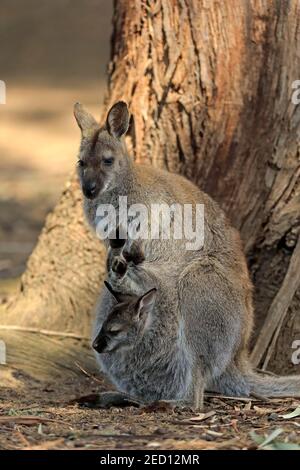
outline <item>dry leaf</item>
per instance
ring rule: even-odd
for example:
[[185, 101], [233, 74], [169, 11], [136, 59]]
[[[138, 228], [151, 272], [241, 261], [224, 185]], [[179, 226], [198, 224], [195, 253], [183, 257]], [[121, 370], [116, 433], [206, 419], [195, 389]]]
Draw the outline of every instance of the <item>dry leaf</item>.
[[201, 413], [198, 415], [189, 419], [190, 421], [194, 421], [196, 422], [205, 420], [215, 415], [217, 413], [213, 410], [210, 411], [206, 413]]
[[207, 432], [206, 433], [210, 435], [215, 437], [219, 437], [223, 435], [223, 433], [221, 432], [217, 432], [209, 429], [205, 431]]
[[286, 419], [290, 419], [295, 418], [300, 416], [300, 407], [297, 407], [294, 411], [288, 414], [282, 415], [279, 416], [283, 418]]

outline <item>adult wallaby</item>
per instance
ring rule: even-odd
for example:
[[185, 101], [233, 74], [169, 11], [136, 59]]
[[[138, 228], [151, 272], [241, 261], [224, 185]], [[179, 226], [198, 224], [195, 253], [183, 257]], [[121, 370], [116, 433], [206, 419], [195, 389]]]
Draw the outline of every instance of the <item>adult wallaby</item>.
[[[204, 204], [204, 243], [200, 250], [186, 250], [186, 237], [179, 240], [171, 236], [168, 240], [151, 238], [145, 241], [145, 261], [160, 266], [167, 279], [171, 274], [177, 277], [178, 300], [181, 314], [186, 326], [187, 340], [193, 350], [197, 350], [202, 373], [203, 384], [208, 383], [219, 391], [233, 395], [249, 395], [251, 391], [261, 395], [271, 396], [300, 395], [300, 380], [298, 376], [285, 378], [261, 377], [254, 373], [248, 359], [248, 345], [253, 323], [252, 287], [238, 232], [231, 226], [220, 207], [209, 196], [183, 177], [149, 166], [135, 164], [128, 154], [123, 138], [129, 127], [129, 114], [125, 102], [118, 102], [110, 109], [104, 126], [99, 126], [95, 119], [79, 104], [75, 105], [74, 113], [82, 133], [82, 137], [79, 155], [78, 172], [84, 196], [84, 212], [91, 226], [95, 229], [97, 225], [97, 208], [102, 204], [112, 204], [117, 212], [119, 208], [119, 196], [127, 196], [129, 205], [143, 203], [150, 212], [152, 203], [171, 205], [175, 203], [182, 205], [190, 204], [195, 208], [197, 204]], [[101, 317], [105, 318], [111, 308], [111, 301], [105, 292], [100, 303]], [[222, 347], [226, 341], [226, 348]]]

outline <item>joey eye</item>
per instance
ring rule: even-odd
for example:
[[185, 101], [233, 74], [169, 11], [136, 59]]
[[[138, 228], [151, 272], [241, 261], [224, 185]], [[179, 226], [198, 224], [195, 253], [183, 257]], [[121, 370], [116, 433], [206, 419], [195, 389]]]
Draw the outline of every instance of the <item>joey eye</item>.
[[121, 331], [122, 330], [115, 330], [113, 329], [108, 332], [110, 336], [114, 336], [118, 335]]
[[114, 158], [112, 157], [106, 157], [108, 158], [104, 158], [103, 161], [104, 165], [107, 166], [111, 166], [114, 162]]
[[111, 325], [108, 331], [108, 334], [112, 336], [119, 334], [122, 330], [122, 325], [118, 324], [113, 324], [115, 325]]

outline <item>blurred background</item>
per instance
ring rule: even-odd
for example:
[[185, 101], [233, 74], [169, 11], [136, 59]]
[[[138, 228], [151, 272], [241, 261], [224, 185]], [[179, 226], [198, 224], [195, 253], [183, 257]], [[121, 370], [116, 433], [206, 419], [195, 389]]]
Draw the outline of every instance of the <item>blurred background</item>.
[[58, 200], [64, 184], [75, 164], [80, 135], [73, 117], [73, 104], [77, 101], [83, 102], [98, 118], [106, 87], [106, 68], [109, 58], [109, 51], [113, 0], [1, 0], [0, 9], [0, 79], [6, 82], [6, 104], [0, 106], [0, 301], [4, 301], [17, 282], [26, 265], [26, 261], [34, 246], [47, 214]]

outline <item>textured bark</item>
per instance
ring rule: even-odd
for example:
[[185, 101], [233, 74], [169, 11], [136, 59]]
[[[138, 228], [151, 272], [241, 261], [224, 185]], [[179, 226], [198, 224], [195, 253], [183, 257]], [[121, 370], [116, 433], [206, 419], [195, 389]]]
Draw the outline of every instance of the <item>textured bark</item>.
[[90, 332], [91, 309], [95, 298], [95, 286], [99, 284], [104, 272], [105, 249], [87, 228], [85, 221], [83, 220], [81, 191], [78, 186], [77, 177], [74, 176], [68, 184], [59, 203], [52, 214], [48, 216], [37, 245], [29, 260], [26, 272], [22, 276], [20, 293], [9, 307], [7, 322], [34, 327], [76, 333], [88, 336]]
[[[284, 279], [300, 229], [300, 159], [299, 146], [300, 108], [292, 103], [292, 82], [300, 77], [300, 5], [298, 1], [269, 1], [165, 0], [161, 1], [119, 0], [114, 6], [112, 47], [106, 108], [119, 99], [127, 101], [133, 116], [127, 142], [137, 162], [146, 162], [184, 174], [217, 200], [242, 234], [256, 288], [257, 333], [261, 327], [270, 306]], [[91, 307], [99, 290], [104, 270], [104, 251], [99, 241], [94, 239], [84, 225], [77, 182], [74, 177], [48, 220], [22, 280], [22, 289], [5, 318], [5, 322], [78, 332], [89, 332]], [[291, 302], [271, 360], [272, 368], [285, 372], [291, 365], [291, 341], [300, 337], [299, 301], [300, 293], [299, 287]]]

